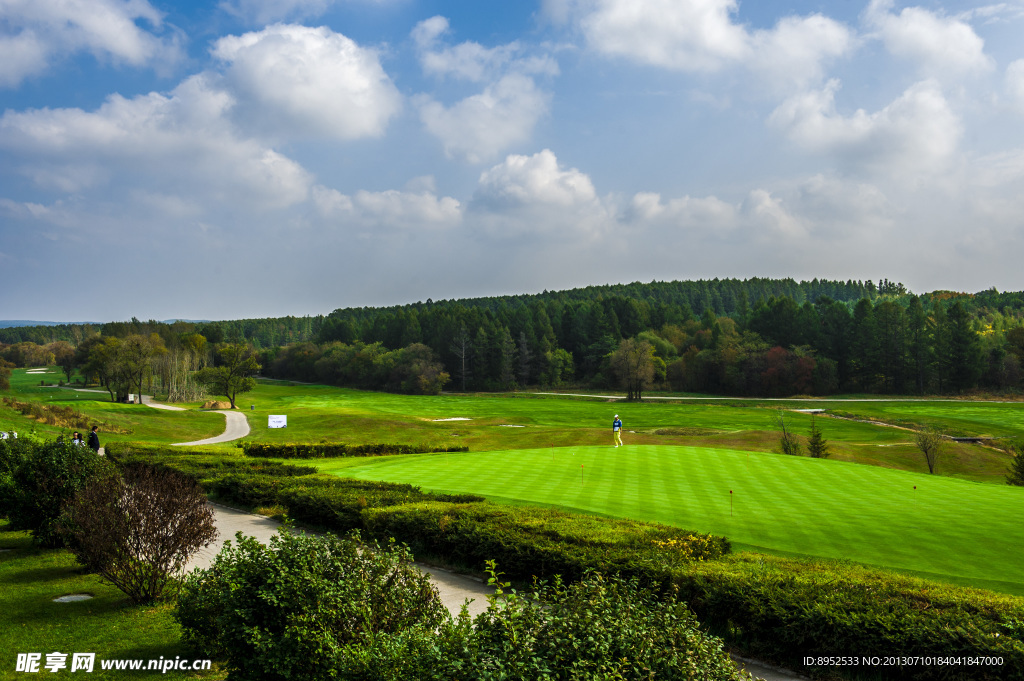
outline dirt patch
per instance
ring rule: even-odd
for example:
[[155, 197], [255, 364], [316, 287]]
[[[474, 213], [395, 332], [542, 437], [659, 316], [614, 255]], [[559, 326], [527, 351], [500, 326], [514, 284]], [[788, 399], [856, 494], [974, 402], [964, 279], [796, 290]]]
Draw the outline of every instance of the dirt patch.
[[208, 401], [202, 405], [202, 409], [209, 409], [220, 410], [231, 409], [231, 405], [229, 401]]

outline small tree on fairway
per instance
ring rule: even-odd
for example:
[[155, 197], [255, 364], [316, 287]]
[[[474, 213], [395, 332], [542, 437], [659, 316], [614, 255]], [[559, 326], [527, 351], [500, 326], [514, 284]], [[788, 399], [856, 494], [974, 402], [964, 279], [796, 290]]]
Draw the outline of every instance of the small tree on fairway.
[[813, 458], [827, 458], [830, 453], [828, 446], [828, 441], [824, 439], [820, 430], [816, 425], [815, 415], [811, 414], [811, 429], [807, 444], [808, 453]]
[[934, 474], [934, 470], [938, 459], [945, 445], [942, 435], [938, 431], [930, 427], [918, 432], [915, 436], [915, 443], [924, 456], [929, 470], [929, 474]]
[[799, 456], [801, 452], [801, 445], [797, 440], [795, 434], [790, 430], [785, 417], [785, 412], [781, 409], [777, 409], [774, 418], [774, 422], [780, 433], [780, 446], [782, 453], [794, 456]]
[[218, 351], [220, 366], [204, 368], [196, 373], [196, 380], [207, 386], [212, 393], [226, 396], [230, 400], [231, 408], [235, 408], [236, 394], [250, 391], [257, 385], [253, 377], [261, 368], [253, 349], [245, 344], [238, 344], [224, 344]]
[[1012, 459], [1006, 479], [1009, 485], [1024, 486], [1024, 440], [1019, 440], [1010, 444], [1008, 450], [1015, 455]]

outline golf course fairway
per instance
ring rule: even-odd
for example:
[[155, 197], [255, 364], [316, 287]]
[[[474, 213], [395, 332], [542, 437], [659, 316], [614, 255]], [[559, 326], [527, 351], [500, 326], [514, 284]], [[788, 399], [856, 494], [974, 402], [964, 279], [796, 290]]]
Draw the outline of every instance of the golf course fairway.
[[843, 462], [732, 450], [679, 446], [627, 445], [620, 448], [602, 446], [383, 457], [332, 466], [331, 461], [317, 462], [322, 470], [356, 478], [411, 483], [426, 489], [478, 493], [498, 502], [544, 504], [590, 513], [658, 522], [728, 537], [737, 548], [853, 561], [1011, 593], [1024, 594], [1024, 522], [1024, 489], [967, 481]]

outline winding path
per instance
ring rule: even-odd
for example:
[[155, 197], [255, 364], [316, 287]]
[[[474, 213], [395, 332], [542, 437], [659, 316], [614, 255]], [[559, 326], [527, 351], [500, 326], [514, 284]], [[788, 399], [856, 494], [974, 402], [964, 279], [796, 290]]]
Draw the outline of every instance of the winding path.
[[[180, 443], [173, 443], [172, 446], [191, 446], [222, 443], [240, 439], [248, 435], [251, 430], [244, 412], [225, 410], [216, 410], [224, 415], [226, 419], [225, 430], [221, 435], [195, 441]], [[183, 411], [185, 408], [154, 402], [151, 395], [142, 395], [141, 400], [143, 404], [153, 408], [174, 411]]]

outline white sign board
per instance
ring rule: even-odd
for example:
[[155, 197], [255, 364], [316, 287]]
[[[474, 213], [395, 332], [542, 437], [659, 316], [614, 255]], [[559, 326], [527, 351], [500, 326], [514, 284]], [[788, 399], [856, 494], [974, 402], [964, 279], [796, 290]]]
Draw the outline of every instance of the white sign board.
[[287, 417], [284, 415], [270, 415], [268, 418], [268, 428], [283, 428], [287, 426]]

